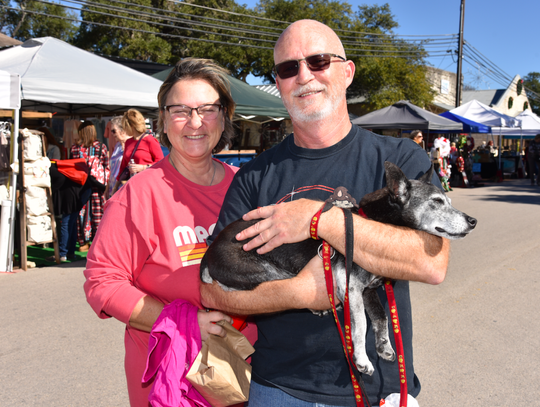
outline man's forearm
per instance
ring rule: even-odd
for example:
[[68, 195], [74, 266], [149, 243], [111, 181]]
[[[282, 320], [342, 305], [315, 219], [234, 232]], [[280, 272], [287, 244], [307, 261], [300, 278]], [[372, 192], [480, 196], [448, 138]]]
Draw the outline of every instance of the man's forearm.
[[[448, 264], [450, 244], [448, 240], [422, 232], [406, 228], [376, 222], [357, 216], [353, 216], [355, 240], [354, 255], [354, 262], [372, 273], [394, 279], [417, 281], [432, 284], [439, 284], [444, 280]], [[321, 216], [318, 228], [318, 235], [337, 250], [344, 254], [345, 246], [345, 229], [343, 212], [338, 208], [333, 208]]]
[[314, 257], [296, 277], [290, 279], [270, 281], [261, 284], [253, 290], [247, 291], [224, 291], [215, 280], [212, 284], [201, 283], [201, 295], [203, 307], [220, 310], [227, 313], [242, 315], [248, 315], [274, 313], [292, 309], [304, 309], [325, 310], [330, 308], [325, 282], [321, 258]]

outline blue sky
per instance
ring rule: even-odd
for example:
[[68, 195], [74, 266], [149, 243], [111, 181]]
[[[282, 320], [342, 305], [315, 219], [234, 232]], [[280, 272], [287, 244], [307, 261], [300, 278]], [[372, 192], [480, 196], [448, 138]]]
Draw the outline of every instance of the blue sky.
[[[465, 0], [464, 39], [512, 79], [517, 73], [522, 77], [531, 72], [540, 72], [540, 46], [538, 42], [540, 19], [540, 0], [522, 0], [514, 2], [505, 0]], [[400, 26], [393, 31], [399, 35], [429, 35], [454, 34], [459, 33], [460, 0], [397, 0], [375, 1], [362, 0], [354, 1], [348, 0], [355, 12], [361, 4], [389, 4], [391, 11]], [[480, 89], [497, 89], [506, 88], [505, 80], [495, 81], [477, 69], [475, 65], [463, 62], [464, 83], [469, 83]], [[433, 58], [429, 60], [434, 67], [456, 72], [457, 68], [455, 61], [449, 56]], [[239, 0], [238, 3], [244, 3], [251, 7], [257, 4], [257, 0]], [[251, 77], [247, 79], [252, 85], [261, 83], [258, 78]]]

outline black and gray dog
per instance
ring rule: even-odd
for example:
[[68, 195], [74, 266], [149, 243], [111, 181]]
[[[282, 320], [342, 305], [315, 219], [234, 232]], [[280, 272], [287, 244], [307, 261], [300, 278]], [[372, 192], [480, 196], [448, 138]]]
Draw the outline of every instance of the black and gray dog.
[[[368, 218], [380, 222], [407, 227], [450, 239], [461, 239], [475, 228], [477, 220], [452, 207], [450, 200], [441, 190], [430, 182], [433, 172], [433, 167], [418, 180], [408, 180], [399, 167], [389, 162], [385, 162], [385, 167], [387, 186], [363, 197], [359, 205]], [[201, 281], [211, 284], [214, 279], [226, 290], [251, 290], [266, 281], [291, 278], [297, 275], [308, 262], [318, 253], [320, 242], [310, 239], [297, 243], [283, 245], [261, 256], [254, 250], [247, 252], [241, 248], [247, 242], [235, 240], [236, 234], [259, 221], [255, 220], [246, 222], [240, 219], [227, 226], [218, 236], [208, 249], [201, 263]], [[396, 357], [390, 341], [387, 317], [376, 290], [383, 282], [383, 278], [372, 274], [353, 263], [353, 268], [350, 273], [349, 296], [352, 336], [354, 347], [354, 361], [360, 372], [371, 375], [374, 370], [365, 350], [365, 335], [367, 327], [366, 312], [372, 322], [375, 335], [377, 353], [382, 359], [393, 361]], [[343, 302], [346, 284], [345, 257], [338, 253], [331, 262], [337, 289], [337, 297]], [[342, 207], [352, 206], [346, 190], [342, 189], [338, 193]]]

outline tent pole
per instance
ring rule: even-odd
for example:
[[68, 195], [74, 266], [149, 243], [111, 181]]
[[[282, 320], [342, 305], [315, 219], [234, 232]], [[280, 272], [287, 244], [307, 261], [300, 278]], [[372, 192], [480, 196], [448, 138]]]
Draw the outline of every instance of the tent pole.
[[465, 4], [465, 0], [461, 0], [460, 15], [459, 37], [458, 60], [457, 68], [456, 89], [456, 96], [455, 107], [459, 107], [461, 104], [462, 76], [462, 69], [463, 51], [464, 35], [463, 37], [464, 25]]
[[[17, 200], [17, 176], [19, 172], [19, 159], [18, 154], [19, 150], [18, 141], [19, 131], [20, 109], [15, 109], [13, 114], [14, 118], [13, 132], [11, 137], [12, 157], [11, 161], [12, 163], [12, 176], [10, 189], [12, 204], [11, 206], [9, 238], [8, 251], [7, 272], [13, 272], [13, 260], [15, 236], [15, 227]], [[24, 177], [24, 174], [20, 175]]]

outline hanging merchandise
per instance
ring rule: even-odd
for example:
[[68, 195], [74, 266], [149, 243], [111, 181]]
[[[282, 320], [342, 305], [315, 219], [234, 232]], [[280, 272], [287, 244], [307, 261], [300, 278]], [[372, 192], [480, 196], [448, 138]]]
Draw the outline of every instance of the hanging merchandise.
[[40, 133], [26, 129], [26, 128], [20, 131], [24, 139], [24, 144], [23, 159], [26, 161], [35, 161], [43, 156], [43, 150], [41, 133]]
[[34, 243], [39, 243], [50, 242], [53, 238], [52, 228], [51, 223], [51, 217], [48, 215], [41, 216], [27, 216], [27, 240]]
[[11, 137], [11, 133], [10, 130], [11, 124], [7, 122], [0, 122], [0, 171], [9, 171], [10, 161], [9, 141]]
[[11, 134], [10, 129], [12, 124], [8, 122], [0, 122], [0, 186], [4, 186], [8, 183], [10, 167], [10, 144]]
[[32, 216], [40, 216], [46, 214], [49, 210], [47, 199], [47, 194], [45, 188], [38, 187], [34, 186], [28, 186], [26, 192], [26, 201], [27, 215]]
[[21, 268], [26, 269], [27, 264], [26, 255], [26, 247], [30, 244], [54, 243], [56, 252], [57, 247], [54, 218], [51, 196], [51, 179], [50, 172], [51, 162], [45, 155], [44, 142], [45, 135], [40, 131], [24, 129], [19, 131], [21, 136], [21, 148], [23, 161], [21, 166], [23, 174], [20, 191], [21, 195], [21, 222], [22, 230], [26, 229], [26, 236], [22, 237], [21, 260]]
[[50, 171], [51, 161], [46, 157], [42, 157], [38, 159], [33, 161], [24, 161], [24, 168], [25, 186], [47, 187], [51, 187]]

